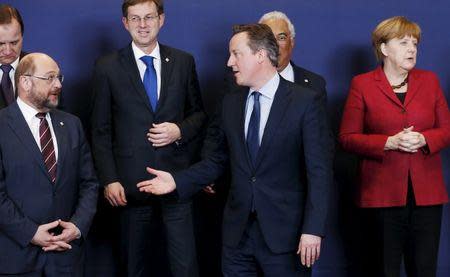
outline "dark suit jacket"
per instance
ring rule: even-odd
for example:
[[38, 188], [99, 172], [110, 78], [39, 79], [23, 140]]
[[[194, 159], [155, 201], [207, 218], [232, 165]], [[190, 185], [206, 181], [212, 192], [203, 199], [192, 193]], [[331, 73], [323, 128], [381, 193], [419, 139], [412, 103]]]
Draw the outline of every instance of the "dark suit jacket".
[[252, 198], [254, 198], [256, 210], [261, 229], [268, 245], [273, 252], [278, 253], [296, 250], [301, 233], [324, 235], [332, 175], [333, 142], [330, 136], [323, 104], [318, 93], [285, 80], [281, 78], [271, 109], [258, 155], [256, 168], [251, 167], [244, 136], [245, 106], [249, 89], [243, 88], [238, 92], [230, 93], [224, 96], [220, 112], [208, 130], [207, 140], [204, 146], [209, 148], [209, 154], [205, 159], [188, 169], [174, 174], [178, 193], [181, 198], [189, 197], [201, 188], [198, 184], [208, 184], [221, 175], [229, 160], [232, 178], [228, 200], [224, 211], [223, 236], [223, 244], [233, 247], [237, 246], [243, 234], [251, 209]]
[[[443, 176], [441, 160], [439, 152], [450, 144], [450, 115], [446, 101], [436, 75], [428, 71], [414, 69], [409, 72], [408, 91], [403, 105], [399, 100], [391, 88], [382, 68], [378, 66], [376, 70], [357, 76], [353, 78], [344, 111], [339, 135], [342, 146], [345, 150], [358, 154], [361, 158], [360, 175], [360, 185], [356, 200], [357, 204], [362, 207], [379, 207], [402, 206], [406, 205], [408, 177], [410, 175], [417, 205], [432, 205], [446, 203], [448, 199]], [[429, 151], [419, 151], [415, 153], [407, 153], [399, 151], [384, 151], [384, 146], [388, 137], [396, 134], [404, 128], [414, 126], [414, 130], [423, 134], [426, 140]]]
[[[6, 103], [5, 99], [4, 99], [1, 87], [0, 88], [0, 109], [2, 109], [6, 107], [7, 106]], [[21, 52], [20, 56], [19, 61], [26, 55], [29, 53], [25, 52]], [[14, 84], [14, 80], [15, 79], [11, 80]]]
[[73, 249], [59, 253], [44, 253], [41, 248], [30, 243], [39, 225], [59, 219], [73, 222], [80, 230], [83, 236], [87, 235], [91, 221], [94, 215], [96, 208], [98, 186], [93, 167], [90, 151], [85, 139], [80, 121], [74, 116], [57, 110], [51, 111], [52, 122], [58, 146], [57, 174], [56, 183], [52, 184], [38, 146], [16, 102], [0, 111], [0, 128], [2, 132], [0, 138], [0, 274], [22, 273], [41, 269], [48, 259], [52, 259], [57, 266], [63, 267], [71, 272], [81, 253], [81, 241], [77, 240], [71, 243]]
[[[151, 197], [144, 193], [140, 193], [136, 187], [137, 183], [150, 177], [146, 171], [147, 166], [168, 170], [178, 170], [186, 168], [195, 161], [198, 155], [201, 142], [201, 131], [204, 126], [206, 116], [203, 111], [201, 96], [193, 57], [185, 52], [160, 44], [161, 63], [161, 90], [156, 113], [152, 109], [139, 73], [132, 49], [131, 44], [119, 51], [106, 56], [99, 59], [96, 65], [93, 83], [94, 87], [94, 105], [92, 116], [93, 153], [100, 182], [103, 186], [118, 181], [124, 186], [129, 204], [146, 203]], [[146, 135], [152, 123], [170, 122], [175, 123], [180, 127], [182, 139], [179, 143], [175, 143], [159, 148], [154, 148], [148, 140]]]
[[325, 79], [321, 76], [304, 68], [300, 67], [296, 65], [291, 61], [291, 64], [293, 68], [294, 74], [294, 82], [305, 87], [310, 88], [318, 92], [325, 102], [323, 103], [326, 103], [327, 96], [326, 87], [326, 83]]

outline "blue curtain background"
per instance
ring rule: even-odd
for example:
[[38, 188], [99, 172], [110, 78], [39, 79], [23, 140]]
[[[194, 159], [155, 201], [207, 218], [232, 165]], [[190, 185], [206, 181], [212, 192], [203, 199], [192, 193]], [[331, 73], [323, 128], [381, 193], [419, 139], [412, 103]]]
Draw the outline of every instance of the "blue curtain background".
[[[350, 81], [354, 75], [371, 70], [377, 65], [370, 44], [370, 32], [383, 19], [396, 15], [404, 15], [421, 25], [423, 35], [420, 43], [417, 67], [434, 71], [439, 77], [447, 98], [450, 90], [450, 35], [449, 30], [450, 2], [442, 0], [427, 1], [417, 0], [401, 1], [327, 0], [229, 0], [225, 1], [213, 0], [165, 0], [166, 20], [159, 37], [160, 42], [192, 53], [195, 57], [205, 103], [209, 112], [213, 109], [212, 104], [220, 89], [225, 71], [228, 52], [228, 42], [233, 24], [256, 22], [263, 13], [273, 10], [283, 11], [291, 18], [297, 33], [293, 60], [299, 65], [323, 75], [327, 81], [329, 115], [334, 129], [338, 128], [344, 102], [347, 95]], [[18, 0], [8, 2], [19, 9], [25, 21], [24, 50], [30, 52], [44, 52], [53, 57], [59, 64], [65, 76], [62, 108], [81, 117], [84, 123], [88, 124], [90, 104], [90, 80], [95, 59], [104, 54], [124, 46], [131, 40], [121, 22], [121, 0], [42, 0], [36, 1]], [[358, 236], [359, 227], [350, 202], [355, 170], [355, 158], [338, 150], [336, 160], [336, 184], [328, 236], [324, 240], [322, 256], [314, 271], [314, 276], [349, 276], [355, 262], [350, 245], [354, 244], [353, 235]], [[99, 230], [93, 238], [92, 246], [87, 253], [88, 261], [87, 276], [112, 276], [115, 255], [107, 238], [114, 232], [109, 220], [100, 218], [93, 227]], [[438, 270], [438, 277], [450, 276], [450, 227], [449, 206], [444, 207]], [[442, 154], [447, 187], [450, 180], [450, 153], [447, 149]], [[204, 241], [199, 237], [199, 244], [213, 244], [216, 242]], [[211, 264], [201, 266], [214, 268]]]

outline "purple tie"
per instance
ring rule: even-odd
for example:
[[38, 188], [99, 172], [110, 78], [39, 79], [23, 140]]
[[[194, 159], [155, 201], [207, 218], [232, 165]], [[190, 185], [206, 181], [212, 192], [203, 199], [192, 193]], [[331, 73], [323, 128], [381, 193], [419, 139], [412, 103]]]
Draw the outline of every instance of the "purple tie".
[[56, 177], [56, 172], [57, 168], [56, 157], [52, 138], [50, 129], [47, 121], [45, 117], [47, 113], [36, 113], [36, 117], [40, 119], [39, 133], [40, 137], [41, 150], [45, 165], [51, 178], [52, 183], [55, 183]]
[[0, 66], [0, 67], [3, 72], [3, 75], [1, 80], [1, 84], [2, 94], [6, 104], [8, 105], [14, 101], [14, 93], [12, 83], [9, 74], [12, 69], [12, 66], [8, 64], [4, 64]]

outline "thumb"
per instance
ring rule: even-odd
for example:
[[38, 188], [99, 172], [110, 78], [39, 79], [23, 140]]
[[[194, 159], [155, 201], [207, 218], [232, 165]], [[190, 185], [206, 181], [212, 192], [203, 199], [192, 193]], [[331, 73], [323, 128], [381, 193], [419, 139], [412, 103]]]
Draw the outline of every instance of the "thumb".
[[48, 230], [56, 227], [60, 224], [60, 221], [58, 220], [56, 220], [54, 221], [43, 225], [44, 230]]
[[60, 220], [59, 222], [59, 226], [60, 225], [64, 228], [66, 228], [70, 226], [70, 222], [65, 222], [67, 221]]
[[123, 202], [127, 202], [125, 194], [123, 187], [119, 192], [119, 195], [121, 199]]
[[411, 132], [414, 128], [414, 126], [411, 126], [407, 128], [404, 128], [404, 132]]
[[156, 176], [159, 176], [160, 175], [160, 171], [157, 170], [149, 167], [148, 167], [146, 169], [148, 173], [152, 174]]

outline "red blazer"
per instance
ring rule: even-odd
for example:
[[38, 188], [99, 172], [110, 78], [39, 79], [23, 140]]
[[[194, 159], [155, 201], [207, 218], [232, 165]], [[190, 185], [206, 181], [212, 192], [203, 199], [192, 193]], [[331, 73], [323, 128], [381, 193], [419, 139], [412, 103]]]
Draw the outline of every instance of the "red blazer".
[[[428, 71], [414, 69], [410, 71], [408, 89], [404, 104], [401, 103], [391, 88], [381, 66], [373, 71], [359, 75], [353, 78], [344, 110], [339, 137], [342, 147], [347, 151], [358, 154], [361, 158], [360, 171], [360, 184], [356, 201], [360, 207], [381, 207], [402, 206], [406, 205], [408, 177], [408, 172], [410, 173], [415, 197], [417, 205], [430, 205], [446, 203], [448, 199], [443, 176], [441, 158], [438, 152], [450, 144], [450, 115], [447, 103], [440, 86], [436, 75]], [[384, 146], [388, 137], [400, 132], [404, 127], [414, 126], [414, 130], [423, 134], [428, 145], [429, 151], [419, 151], [413, 154], [397, 151], [384, 151]]]

